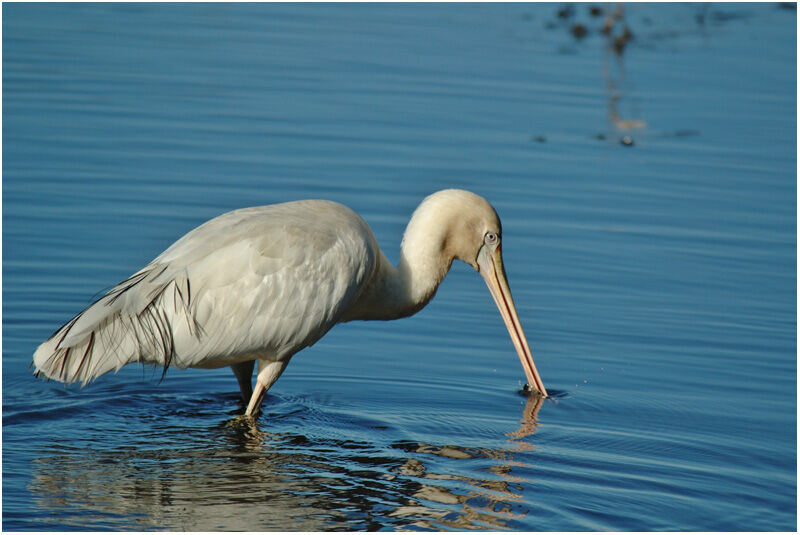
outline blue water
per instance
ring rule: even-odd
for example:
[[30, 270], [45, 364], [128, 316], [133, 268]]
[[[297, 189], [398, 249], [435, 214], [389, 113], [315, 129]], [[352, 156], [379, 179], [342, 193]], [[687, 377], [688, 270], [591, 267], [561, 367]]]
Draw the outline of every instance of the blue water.
[[[774, 4], [626, 5], [606, 36], [600, 30], [613, 5], [595, 18], [587, 5], [523, 4], [179, 4], [3, 4], [3, 529], [8, 530], [267, 530], [480, 529], [503, 530], [796, 530], [796, 10]], [[505, 262], [514, 296], [544, 382], [554, 395], [543, 403], [520, 394], [523, 372], [483, 281], [466, 264], [456, 263], [430, 306], [408, 320], [341, 325], [296, 357], [270, 392], [255, 427], [234, 420], [242, 409], [230, 369], [167, 372], [131, 365], [82, 389], [34, 379], [28, 367], [35, 347], [100, 292], [131, 274], [192, 227], [233, 208], [307, 198], [341, 201], [362, 214], [394, 262], [407, 218], [425, 194], [447, 187], [469, 188], [491, 200], [503, 220]]]

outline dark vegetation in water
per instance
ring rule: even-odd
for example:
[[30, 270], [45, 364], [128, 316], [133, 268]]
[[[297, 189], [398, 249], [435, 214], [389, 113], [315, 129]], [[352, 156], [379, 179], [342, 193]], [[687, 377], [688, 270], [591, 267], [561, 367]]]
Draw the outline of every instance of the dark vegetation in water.
[[[537, 397], [542, 398], [538, 391], [532, 389], [528, 383], [526, 382], [522, 387], [519, 393], [527, 397]], [[556, 390], [552, 389], [548, 388], [548, 399], [568, 397], [568, 391]]]

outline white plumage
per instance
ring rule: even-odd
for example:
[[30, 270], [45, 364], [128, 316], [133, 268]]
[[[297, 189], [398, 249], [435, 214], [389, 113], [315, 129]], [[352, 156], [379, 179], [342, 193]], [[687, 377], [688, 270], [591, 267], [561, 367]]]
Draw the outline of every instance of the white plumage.
[[[499, 246], [500, 224], [493, 207], [481, 197], [461, 190], [447, 190], [428, 196], [415, 213], [404, 235], [400, 265], [395, 269], [379, 249], [373, 233], [364, 220], [349, 208], [331, 201], [309, 200], [236, 210], [217, 217], [189, 232], [147, 265], [68, 322], [36, 350], [33, 362], [38, 373], [65, 382], [85, 382], [135, 361], [182, 368], [213, 368], [231, 365], [239, 380], [243, 397], [250, 398], [247, 414], [255, 413], [266, 390], [278, 378], [293, 354], [315, 342], [338, 322], [359, 319], [392, 319], [413, 314], [431, 299], [454, 258], [460, 258], [481, 271], [479, 253], [485, 251], [489, 268], [482, 273], [490, 287], [498, 285], [497, 305], [513, 315], [505, 319], [532, 385], [545, 394], [522, 332], [509, 293], [503, 306], [502, 285], [507, 289]], [[251, 394], [252, 361], [260, 362], [256, 392]], [[497, 245], [488, 252], [487, 233], [497, 236]], [[496, 282], [485, 272], [493, 270], [499, 274]]]

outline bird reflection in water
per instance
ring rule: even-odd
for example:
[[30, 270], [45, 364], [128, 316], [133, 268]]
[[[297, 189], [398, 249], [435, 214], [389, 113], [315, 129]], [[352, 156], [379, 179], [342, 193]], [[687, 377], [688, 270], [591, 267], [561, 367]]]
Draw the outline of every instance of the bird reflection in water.
[[53, 522], [96, 529], [158, 529], [200, 531], [221, 529], [249, 531], [290, 524], [297, 530], [316, 531], [337, 526], [338, 514], [319, 499], [311, 500], [305, 497], [315, 492], [313, 481], [303, 478], [286, 477], [285, 467], [291, 459], [264, 445], [270, 438], [256, 429], [223, 428], [224, 440], [219, 448], [187, 449], [176, 450], [161, 444], [154, 448], [136, 447], [123, 451], [84, 450], [64, 452], [35, 460], [31, 489], [39, 507]]
[[[521, 420], [521, 424], [518, 430], [506, 434], [516, 445], [521, 450], [533, 449], [532, 445], [521, 440], [536, 433], [538, 425], [538, 414], [544, 401], [544, 397], [537, 395], [530, 395], [527, 400], [526, 405]], [[556, 396], [560, 395], [556, 392]]]
[[[105, 451], [95, 447], [70, 449], [54, 443], [48, 453], [35, 460], [31, 490], [44, 522], [93, 529], [242, 530], [246, 531], [288, 529], [309, 531], [399, 529], [515, 529], [515, 522], [530, 512], [523, 499], [525, 479], [512, 473], [522, 463], [513, 456], [533, 449], [528, 441], [535, 430], [542, 397], [531, 395], [523, 411], [520, 428], [506, 434], [507, 448], [483, 448], [403, 442], [379, 444], [264, 431], [254, 420], [238, 418], [203, 429], [165, 429], [135, 437], [134, 445]], [[174, 435], [187, 435], [192, 445], [188, 447], [174, 441]]]
[[406, 504], [397, 509], [390, 515], [414, 519], [409, 527], [439, 530], [443, 528], [460, 530], [477, 529], [508, 530], [515, 527], [508, 522], [525, 517], [528, 512], [524, 504], [522, 486], [527, 480], [511, 473], [514, 467], [524, 464], [514, 460], [514, 453], [533, 450], [532, 444], [523, 440], [536, 432], [538, 415], [544, 400], [541, 395], [530, 395], [527, 400], [522, 416], [520, 428], [506, 434], [512, 447], [506, 449], [462, 448], [455, 446], [436, 446], [420, 444], [406, 448], [409, 452], [456, 459], [469, 459], [482, 458], [490, 460], [490, 464], [478, 470], [491, 473], [492, 477], [469, 476], [427, 472], [424, 463], [417, 458], [408, 459], [399, 470], [401, 474], [415, 476], [426, 480], [455, 481], [468, 485], [468, 491], [464, 494], [446, 486], [425, 481]]

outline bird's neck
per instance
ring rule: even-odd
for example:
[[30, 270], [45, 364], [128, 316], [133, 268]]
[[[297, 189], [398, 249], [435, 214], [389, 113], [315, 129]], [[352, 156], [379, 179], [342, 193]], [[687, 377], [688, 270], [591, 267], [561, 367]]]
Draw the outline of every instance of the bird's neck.
[[401, 317], [413, 314], [422, 308], [432, 299], [451, 266], [453, 258], [447, 257], [437, 243], [434, 248], [425, 236], [418, 242], [411, 240], [407, 234], [402, 242], [400, 259], [394, 275], [396, 283], [400, 290], [401, 297], [398, 301], [404, 303], [404, 312]]
[[375, 273], [358, 302], [345, 320], [357, 319], [370, 320], [388, 320], [411, 316], [424, 307], [433, 297], [439, 285], [449, 271], [453, 258], [443, 247], [444, 233], [429, 232], [432, 227], [421, 223], [417, 217], [412, 217], [403, 238], [398, 266], [393, 266], [381, 252]]

